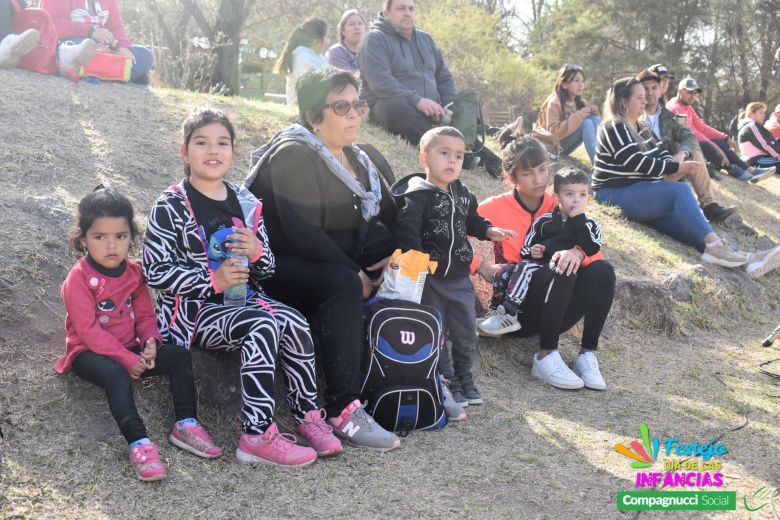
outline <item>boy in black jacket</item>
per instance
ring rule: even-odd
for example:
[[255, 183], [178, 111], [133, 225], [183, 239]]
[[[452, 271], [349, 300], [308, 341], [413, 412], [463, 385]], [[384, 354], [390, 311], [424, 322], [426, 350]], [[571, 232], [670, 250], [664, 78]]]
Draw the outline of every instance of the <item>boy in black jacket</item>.
[[420, 141], [420, 163], [425, 169], [425, 174], [413, 174], [397, 182], [391, 189], [400, 206], [397, 234], [398, 247], [404, 250], [415, 249], [429, 254], [431, 259], [439, 263], [435, 273], [427, 277], [421, 303], [436, 307], [443, 316], [445, 333], [452, 344], [452, 357], [444, 348], [441, 366], [454, 400], [462, 406], [483, 403], [472, 374], [477, 340], [475, 328], [475, 295], [469, 269], [473, 254], [467, 235], [471, 235], [481, 240], [501, 241], [516, 235], [513, 231], [492, 227], [489, 221], [477, 214], [477, 198], [458, 180], [465, 153], [465, 140], [461, 132], [452, 127], [438, 127], [425, 132]]

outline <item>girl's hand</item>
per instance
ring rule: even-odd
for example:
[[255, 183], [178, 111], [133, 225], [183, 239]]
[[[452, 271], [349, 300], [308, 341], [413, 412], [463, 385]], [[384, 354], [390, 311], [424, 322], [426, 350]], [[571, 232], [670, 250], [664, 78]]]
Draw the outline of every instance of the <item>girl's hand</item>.
[[362, 286], [362, 299], [365, 300], [369, 298], [373, 291], [374, 287], [371, 279], [363, 270], [359, 271], [359, 276]]
[[214, 282], [221, 292], [236, 284], [245, 283], [249, 280], [249, 269], [243, 266], [241, 258], [227, 258], [222, 264], [219, 269], [214, 272]]
[[118, 41], [115, 37], [112, 32], [104, 27], [100, 27], [95, 29], [92, 33], [91, 38], [97, 42], [107, 45], [110, 47], [115, 47]]
[[381, 285], [384, 278], [384, 274], [383, 269], [389, 264], [391, 257], [388, 257], [372, 265], [365, 268], [366, 271], [375, 271], [380, 270], [382, 271], [379, 277], [371, 279], [372, 285], [374, 289], [378, 289]]
[[542, 258], [543, 258], [543, 254], [546, 247], [542, 244], [536, 244], [531, 247], [531, 255], [532, 259], [538, 260]]
[[510, 238], [514, 238], [518, 235], [515, 231], [496, 227], [489, 227], [486, 233], [486, 235], [490, 240], [495, 241], [502, 241], [506, 240]]
[[141, 375], [147, 369], [147, 365], [146, 361], [143, 357], [137, 361], [129, 370], [129, 374], [132, 379], [139, 379]]
[[137, 62], [133, 53], [130, 49], [123, 47], [116, 50], [118, 54], [130, 59], [134, 65]]
[[598, 116], [599, 114], [599, 109], [596, 105], [592, 105], [589, 107], [590, 111], [590, 115], [593, 116]]
[[495, 275], [498, 271], [501, 265], [497, 264], [490, 264], [483, 262], [476, 268], [476, 273], [481, 277], [487, 282], [492, 283]]
[[234, 233], [227, 237], [230, 241], [225, 243], [226, 247], [235, 255], [246, 256], [250, 261], [255, 260], [260, 257], [263, 247], [259, 239], [247, 228], [232, 227]]
[[149, 370], [153, 369], [155, 366], [155, 360], [157, 352], [157, 340], [154, 338], [149, 338], [145, 343], [143, 350], [140, 354], [142, 358], [146, 361], [146, 369]]
[[586, 106], [582, 108], [578, 110], [578, 111], [583, 118], [585, 118], [591, 115], [592, 115], [592, 107], [588, 106]]
[[553, 254], [552, 261], [555, 265], [555, 271], [559, 274], [564, 274], [569, 275], [576, 273], [584, 257], [584, 254], [576, 248], [572, 248], [571, 250], [559, 251]]

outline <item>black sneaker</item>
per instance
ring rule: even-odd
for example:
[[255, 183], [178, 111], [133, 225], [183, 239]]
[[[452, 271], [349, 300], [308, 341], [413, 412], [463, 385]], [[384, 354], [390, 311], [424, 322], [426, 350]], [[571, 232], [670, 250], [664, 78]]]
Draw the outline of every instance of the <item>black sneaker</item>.
[[465, 395], [463, 390], [461, 386], [457, 383], [449, 383], [449, 389], [453, 399], [458, 406], [464, 407], [468, 406], [469, 402]]
[[462, 169], [465, 170], [475, 170], [480, 164], [481, 160], [479, 156], [471, 152], [467, 152], [464, 157]]
[[464, 388], [466, 398], [469, 405], [479, 405], [483, 404], [483, 400], [475, 384], [472, 383]]
[[716, 169], [710, 162], [706, 164], [709, 176], [712, 180], [720, 182], [722, 179], [722, 175], [719, 174]]
[[712, 203], [702, 208], [705, 217], [712, 223], [718, 223], [723, 221], [729, 216], [737, 211], [737, 206], [733, 205], [732, 206], [724, 207], [717, 203]]

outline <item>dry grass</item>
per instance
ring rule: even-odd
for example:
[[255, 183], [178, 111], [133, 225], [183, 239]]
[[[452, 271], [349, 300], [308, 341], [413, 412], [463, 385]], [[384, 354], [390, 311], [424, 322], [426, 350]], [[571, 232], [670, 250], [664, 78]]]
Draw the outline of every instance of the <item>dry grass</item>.
[[[66, 252], [64, 236], [79, 198], [91, 189], [102, 174], [134, 200], [142, 221], [159, 192], [180, 178], [177, 127], [190, 107], [207, 102], [230, 111], [240, 134], [233, 180], [242, 180], [249, 152], [295, 116], [287, 107], [166, 90], [147, 92], [119, 85], [94, 86], [20, 72], [0, 71], [5, 91], [23, 94], [0, 97], [3, 175], [0, 179], [0, 209], [6, 246], [0, 253], [0, 454], [0, 518], [287, 518], [313, 516], [347, 518], [624, 518], [615, 508], [615, 491], [632, 487], [634, 473], [611, 446], [637, 436], [639, 422], [648, 422], [654, 435], [704, 439], [729, 431], [749, 419], [748, 427], [725, 434], [727, 488], [746, 494], [763, 485], [778, 486], [776, 465], [780, 452], [780, 387], [757, 370], [758, 363], [778, 356], [777, 348], [758, 348], [759, 338], [777, 324], [780, 272], [754, 282], [741, 272], [701, 266], [695, 252], [641, 225], [625, 222], [615, 210], [594, 205], [590, 212], [605, 228], [607, 253], [622, 280], [657, 286], [672, 272], [692, 273], [693, 301], [654, 308], [651, 301], [622, 301], [612, 314], [600, 361], [609, 386], [608, 392], [563, 392], [545, 386], [529, 377], [535, 341], [483, 340], [480, 385], [488, 403], [469, 409], [469, 421], [437, 432], [411, 434], [398, 452], [380, 455], [353, 450], [300, 471], [238, 465], [234, 458], [236, 397], [228, 389], [237, 383], [229, 365], [198, 360], [201, 418], [227, 452], [223, 459], [206, 462], [178, 451], [163, 440], [172, 418], [172, 406], [162, 381], [137, 384], [137, 405], [170, 470], [169, 480], [151, 485], [135, 481], [126, 460], [126, 450], [98, 389], [72, 376], [56, 376], [51, 367], [63, 348], [63, 310], [57, 290], [73, 261]], [[739, 202], [744, 221], [775, 242], [780, 238], [780, 178], [754, 186], [727, 179], [717, 186], [720, 199]], [[399, 176], [417, 169], [414, 149], [371, 127], [362, 136], [385, 153]], [[463, 175], [465, 183], [481, 198], [506, 188], [480, 171]], [[675, 315], [678, 326], [671, 334], [652, 331], [644, 317], [662, 308]], [[571, 361], [576, 352], [577, 332], [570, 332], [562, 340], [562, 355]], [[746, 248], [759, 241], [721, 227], [717, 229]], [[718, 517], [747, 517], [744, 509]], [[771, 518], [765, 509], [750, 518]]]

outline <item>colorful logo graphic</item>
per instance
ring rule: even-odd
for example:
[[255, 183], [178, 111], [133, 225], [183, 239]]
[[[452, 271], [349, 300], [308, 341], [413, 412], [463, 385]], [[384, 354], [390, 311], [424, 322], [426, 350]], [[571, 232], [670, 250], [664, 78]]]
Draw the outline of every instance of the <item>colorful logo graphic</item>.
[[639, 469], [651, 467], [656, 460], [659, 448], [659, 442], [657, 437], [653, 437], [652, 442], [650, 441], [648, 424], [643, 423], [639, 425], [643, 444], [636, 440], [630, 442], [630, 448], [624, 445], [619, 443], [614, 446], [615, 450], [626, 457], [635, 460], [630, 464], [630, 468]]
[[751, 507], [748, 503], [748, 496], [743, 497], [743, 503], [745, 508], [750, 512], [755, 512], [770, 504], [771, 497], [773, 490], [764, 486], [755, 491], [750, 498], [751, 502], [758, 507]]

